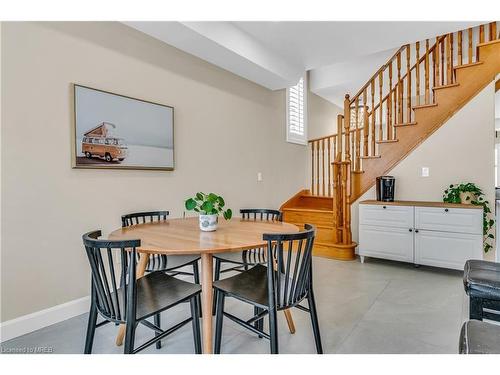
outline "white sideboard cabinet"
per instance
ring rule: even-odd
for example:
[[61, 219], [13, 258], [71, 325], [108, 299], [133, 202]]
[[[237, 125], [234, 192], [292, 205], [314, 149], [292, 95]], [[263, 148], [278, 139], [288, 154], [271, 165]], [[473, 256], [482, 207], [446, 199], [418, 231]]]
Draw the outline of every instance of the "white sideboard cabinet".
[[368, 200], [359, 203], [359, 244], [358, 253], [363, 263], [365, 257], [374, 257], [425, 265], [462, 270], [467, 259], [482, 259], [483, 251], [482, 220], [483, 212], [481, 207], [471, 205], [451, 204], [436, 202], [403, 201], [383, 202]]

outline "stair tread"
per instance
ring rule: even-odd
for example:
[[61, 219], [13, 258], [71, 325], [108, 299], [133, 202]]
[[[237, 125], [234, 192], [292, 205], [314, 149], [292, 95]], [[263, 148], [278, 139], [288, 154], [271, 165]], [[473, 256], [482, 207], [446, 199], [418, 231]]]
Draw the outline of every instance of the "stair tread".
[[428, 104], [424, 104], [413, 106], [412, 109], [418, 109], [425, 108], [434, 107], [438, 105], [437, 103], [430, 103]]
[[417, 122], [410, 122], [406, 123], [397, 123], [392, 126], [397, 127], [412, 126], [417, 125]]
[[400, 141], [397, 139], [393, 139], [391, 140], [379, 140], [375, 142], [379, 144], [386, 143], [394, 143]]
[[483, 64], [483, 62], [479, 61], [477, 62], [476, 62], [465, 64], [454, 66], [454, 69], [460, 69], [474, 66]]
[[303, 197], [310, 198], [327, 199], [333, 199], [333, 197], [331, 196], [318, 195], [308, 194], [304, 194], [300, 196]]
[[284, 211], [290, 211], [309, 212], [314, 212], [329, 213], [333, 213], [333, 210], [321, 209], [315, 208], [297, 207], [287, 207], [282, 209]]
[[495, 40], [485, 41], [481, 43], [477, 43], [479, 44], [475, 47], [478, 48], [484, 46], [486, 46], [494, 44], [500, 43], [500, 39], [493, 39]]
[[381, 155], [373, 155], [371, 156], [362, 156], [359, 158], [364, 159], [376, 159], [381, 158]]
[[460, 85], [459, 83], [450, 83], [452, 84], [440, 85], [433, 87], [433, 90], [438, 90], [447, 88], [456, 87]]
[[[336, 228], [332, 226], [330, 226], [314, 224], [315, 227], [319, 229], [328, 230], [335, 230]], [[305, 222], [289, 221], [287, 221], [287, 223], [299, 226], [305, 224]]]

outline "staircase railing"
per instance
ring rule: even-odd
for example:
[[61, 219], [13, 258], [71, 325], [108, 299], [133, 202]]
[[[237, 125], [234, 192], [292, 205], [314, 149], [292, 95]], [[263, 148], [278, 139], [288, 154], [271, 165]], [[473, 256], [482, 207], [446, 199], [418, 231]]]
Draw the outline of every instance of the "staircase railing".
[[337, 130], [335, 134], [310, 140], [311, 154], [311, 191], [312, 195], [333, 197], [333, 220], [337, 235], [338, 244], [352, 247], [350, 224], [350, 207], [352, 202], [353, 174], [363, 173], [363, 160], [380, 157], [379, 150], [380, 144], [397, 142], [397, 131], [399, 127], [414, 125], [414, 109], [418, 107], [435, 106], [435, 92], [441, 88], [455, 85], [455, 68], [478, 62], [477, 49], [479, 44], [499, 39], [496, 21], [476, 27], [451, 33], [411, 44], [405, 45], [398, 49], [385, 64], [380, 67], [352, 98], [347, 94], [344, 101], [344, 114], [337, 117]]
[[379, 144], [397, 142], [397, 128], [414, 124], [414, 107], [435, 106], [435, 92], [441, 88], [455, 84], [454, 68], [460, 66], [477, 63], [476, 47], [480, 44], [500, 38], [496, 21], [477, 27], [455, 32], [403, 46], [396, 51], [387, 62], [378, 69], [353, 97], [347, 95], [344, 104], [344, 115], [337, 119], [337, 125], [347, 117], [348, 127], [342, 126], [340, 132], [338, 126], [335, 134], [309, 140], [311, 154], [311, 194], [321, 196], [333, 196], [334, 175], [331, 164], [339, 152], [345, 162], [346, 150], [350, 156], [352, 173], [362, 173], [364, 159], [379, 158]]

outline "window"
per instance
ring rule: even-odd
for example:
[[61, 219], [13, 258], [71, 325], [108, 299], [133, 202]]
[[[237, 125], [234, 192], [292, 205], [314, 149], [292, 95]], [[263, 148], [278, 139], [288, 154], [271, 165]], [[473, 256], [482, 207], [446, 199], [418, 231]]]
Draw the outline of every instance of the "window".
[[307, 94], [305, 89], [307, 86], [305, 78], [301, 78], [297, 84], [287, 89], [287, 125], [287, 142], [295, 143], [305, 145], [307, 144]]

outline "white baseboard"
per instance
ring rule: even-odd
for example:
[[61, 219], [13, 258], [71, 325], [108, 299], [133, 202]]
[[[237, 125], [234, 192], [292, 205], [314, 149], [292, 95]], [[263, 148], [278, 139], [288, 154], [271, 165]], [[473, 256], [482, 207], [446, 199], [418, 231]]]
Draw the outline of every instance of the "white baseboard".
[[90, 297], [88, 296], [33, 313], [0, 323], [0, 343], [11, 339], [37, 330], [48, 326], [82, 314], [89, 311], [90, 303]]

